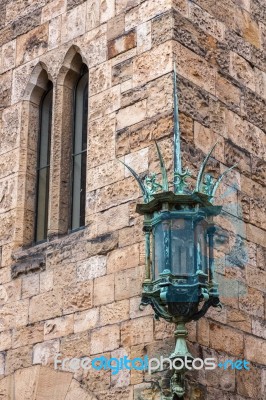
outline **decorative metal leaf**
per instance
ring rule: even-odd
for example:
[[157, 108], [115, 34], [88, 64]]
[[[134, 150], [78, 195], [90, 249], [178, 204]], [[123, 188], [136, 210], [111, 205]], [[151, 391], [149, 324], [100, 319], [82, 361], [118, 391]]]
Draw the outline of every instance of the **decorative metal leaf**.
[[140, 189], [141, 189], [144, 200], [144, 202], [148, 202], [149, 200], [149, 195], [146, 189], [146, 188], [138, 174], [129, 166], [123, 162], [124, 161], [119, 160], [131, 173], [134, 177], [139, 185]]
[[160, 149], [158, 144], [156, 140], [155, 141], [155, 142], [159, 159], [160, 161], [160, 165], [162, 176], [162, 187], [163, 191], [167, 191], [169, 190], [168, 181], [167, 171], [165, 165]]
[[226, 174], [227, 174], [239, 164], [237, 162], [236, 164], [229, 168], [222, 174], [221, 174], [213, 187], [211, 195], [212, 199], [214, 197], [217, 190], [222, 180]]
[[201, 166], [198, 176], [197, 180], [196, 185], [195, 191], [198, 192], [200, 191], [201, 186], [203, 178], [203, 176], [206, 166], [213, 151], [218, 143], [218, 140], [213, 146], [210, 151], [207, 155]]

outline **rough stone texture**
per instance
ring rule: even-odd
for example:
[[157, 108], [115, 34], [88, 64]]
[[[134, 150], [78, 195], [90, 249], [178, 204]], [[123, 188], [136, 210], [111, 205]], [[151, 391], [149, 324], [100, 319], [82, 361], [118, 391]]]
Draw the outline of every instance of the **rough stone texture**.
[[[151, 377], [141, 371], [120, 371], [116, 376], [107, 371], [68, 372], [54, 371], [53, 356], [60, 352], [63, 357], [105, 356], [109, 357], [135, 357], [168, 355], [174, 349], [173, 326], [163, 321], [153, 321], [151, 307], [140, 312], [139, 307], [145, 260], [142, 219], [134, 210], [140, 199], [140, 190], [128, 171], [116, 158], [134, 168], [143, 178], [149, 172], [160, 172], [153, 139], [158, 140], [169, 171], [172, 167], [173, 99], [172, 69], [176, 61], [183, 164], [191, 169], [193, 182], [200, 163], [212, 145], [219, 140], [208, 169], [216, 176], [235, 163], [240, 163], [225, 179], [216, 200], [224, 206], [225, 214], [216, 221], [220, 227], [217, 235], [216, 266], [224, 310], [220, 313], [211, 308], [203, 319], [188, 324], [190, 351], [195, 355], [223, 360], [245, 358], [252, 363], [252, 371], [194, 371], [186, 375], [187, 400], [263, 400], [266, 390], [265, 355], [265, 248], [265, 184], [266, 16], [265, 0], [21, 0], [2, 0], [0, 6], [0, 318], [0, 398], [11, 400], [95, 400], [159, 400], [159, 385], [167, 385], [162, 372]], [[71, 156], [72, 114], [70, 105], [80, 66], [80, 59], [89, 67], [89, 102], [86, 207], [86, 228], [68, 235], [58, 221], [67, 220], [66, 175], [69, 168], [66, 152]], [[39, 106], [49, 78], [53, 82], [54, 94], [49, 219], [49, 242], [33, 245]]]

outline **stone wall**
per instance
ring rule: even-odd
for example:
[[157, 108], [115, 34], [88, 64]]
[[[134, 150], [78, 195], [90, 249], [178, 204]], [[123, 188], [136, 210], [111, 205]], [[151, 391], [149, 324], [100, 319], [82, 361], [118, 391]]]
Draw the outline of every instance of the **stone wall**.
[[[224, 214], [216, 220], [220, 227], [217, 239], [217, 278], [221, 284], [223, 308], [221, 314], [211, 309], [207, 316], [189, 326], [189, 344], [193, 354], [203, 356], [211, 355], [220, 359], [248, 359], [252, 365], [252, 371], [204, 371], [190, 373], [187, 378], [188, 399], [263, 400], [266, 391], [265, 292], [266, 281], [265, 252], [265, 156], [266, 42], [266, 3], [262, 0], [1, 0], [0, 13], [0, 305], [0, 398], [22, 400], [42, 399], [61, 400], [91, 399], [156, 400], [160, 398], [159, 387], [166, 383], [159, 378], [138, 372], [122, 372], [115, 376], [108, 371], [82, 373], [56, 372], [53, 368], [53, 356], [59, 352], [66, 357], [94, 356], [100, 354], [117, 357], [127, 354], [131, 357], [168, 355], [173, 346], [173, 327], [161, 321], [156, 323], [149, 308], [142, 312], [138, 309], [144, 270], [144, 242], [141, 229], [142, 219], [135, 212], [136, 203], [141, 200], [138, 185], [117, 159], [124, 161], [144, 176], [149, 171], [160, 171], [153, 140], [158, 140], [170, 171], [172, 166], [173, 104], [172, 69], [176, 61], [184, 165], [190, 167], [194, 178], [200, 162], [215, 141], [220, 140], [208, 169], [216, 176], [238, 161], [238, 166], [226, 179], [219, 192], [217, 202], [224, 204]], [[86, 229], [69, 235], [65, 233], [61, 207], [65, 149], [69, 124], [65, 107], [70, 95], [66, 77], [69, 71], [74, 71], [77, 53], [89, 69], [89, 107]], [[54, 112], [53, 116], [49, 242], [31, 247], [33, 231], [35, 170], [38, 127], [38, 106], [44, 83], [43, 75], [54, 83]]]

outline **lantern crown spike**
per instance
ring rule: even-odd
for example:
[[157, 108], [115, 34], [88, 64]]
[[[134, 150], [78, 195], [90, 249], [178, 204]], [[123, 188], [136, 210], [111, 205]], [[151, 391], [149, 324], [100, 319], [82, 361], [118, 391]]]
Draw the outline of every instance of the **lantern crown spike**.
[[173, 191], [175, 195], [188, 195], [195, 196], [202, 195], [207, 196], [208, 202], [212, 203], [218, 188], [225, 175], [234, 169], [239, 164], [236, 164], [228, 169], [218, 177], [219, 178], [215, 181], [214, 177], [209, 174], [205, 173], [206, 167], [219, 141], [216, 142], [212, 147], [201, 164], [197, 178], [195, 189], [191, 191], [188, 188], [187, 178], [191, 176], [191, 173], [187, 167], [184, 171], [182, 167], [181, 146], [181, 135], [179, 119], [179, 109], [177, 87], [177, 80], [176, 65], [174, 62], [173, 71], [173, 103], [174, 125], [174, 161], [173, 182], [168, 182], [167, 170], [158, 142], [154, 140], [159, 160], [162, 179], [161, 183], [157, 182], [157, 176], [155, 173], [151, 173], [144, 178], [144, 179], [133, 170], [133, 168], [128, 165], [123, 161], [119, 160], [130, 172], [136, 180], [142, 192], [144, 203], [148, 203], [153, 200], [155, 195], [159, 192], [169, 192], [169, 183], [173, 183]]

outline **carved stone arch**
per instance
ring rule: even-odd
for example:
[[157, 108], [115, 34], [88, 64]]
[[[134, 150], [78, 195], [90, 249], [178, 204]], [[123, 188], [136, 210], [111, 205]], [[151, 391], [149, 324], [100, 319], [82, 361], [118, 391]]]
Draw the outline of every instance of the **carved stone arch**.
[[36, 197], [36, 173], [38, 153], [38, 142], [40, 114], [40, 106], [42, 98], [51, 83], [51, 77], [44, 63], [39, 62], [33, 69], [23, 94], [21, 110], [22, 114], [22, 121], [20, 135], [20, 148], [19, 171], [19, 181], [17, 197], [19, 200], [17, 210], [15, 240], [17, 246], [27, 245], [31, 244], [34, 240], [35, 209]]
[[46, 64], [40, 61], [36, 65], [33, 69], [28, 81], [23, 95], [22, 100], [31, 102], [35, 104], [39, 105], [43, 94], [46, 90], [48, 81], [54, 82], [48, 70]]
[[77, 380], [73, 379], [73, 374], [69, 372], [63, 372], [39, 365], [35, 365], [28, 368], [20, 369], [0, 380], [0, 398], [13, 400], [34, 400], [46, 398], [50, 400], [97, 400], [97, 397], [91, 392], [81, 387]]
[[52, 185], [53, 206], [49, 211], [51, 218], [48, 233], [50, 239], [67, 233], [70, 225], [70, 202], [72, 154], [73, 121], [74, 117], [74, 91], [81, 73], [82, 66], [87, 64], [78, 46], [73, 45], [67, 51], [57, 77], [55, 89], [55, 112], [54, 148], [53, 169], [52, 173], [53, 179]]

